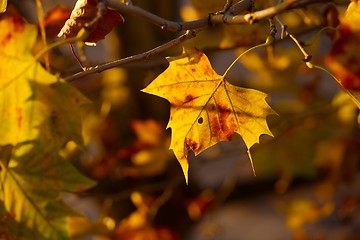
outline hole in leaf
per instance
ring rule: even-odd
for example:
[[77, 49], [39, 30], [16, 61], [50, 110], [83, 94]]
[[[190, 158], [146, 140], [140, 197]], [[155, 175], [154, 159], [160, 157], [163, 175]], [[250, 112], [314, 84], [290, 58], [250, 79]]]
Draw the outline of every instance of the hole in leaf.
[[201, 124], [203, 123], [203, 118], [201, 117], [198, 119], [198, 123]]

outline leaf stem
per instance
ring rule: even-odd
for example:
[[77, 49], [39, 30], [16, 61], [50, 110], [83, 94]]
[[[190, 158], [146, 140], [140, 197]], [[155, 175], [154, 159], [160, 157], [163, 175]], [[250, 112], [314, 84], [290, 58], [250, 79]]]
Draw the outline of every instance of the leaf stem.
[[311, 69], [313, 68], [318, 69], [325, 72], [333, 78], [343, 90], [344, 91], [348, 94], [360, 110], [360, 103], [359, 99], [356, 98], [353, 93], [346, 88], [342, 85], [340, 80], [333, 75], [330, 71], [323, 67], [316, 65], [315, 65], [310, 62], [306, 62], [306, 65]]
[[307, 52], [303, 46], [294, 35], [288, 32], [287, 31], [287, 35], [292, 39], [304, 56], [304, 60], [306, 63], [310, 61], [312, 57], [311, 55], [307, 53]]
[[226, 70], [223, 75], [223, 78], [225, 78], [229, 71], [242, 56], [251, 51], [255, 49], [268, 46], [273, 43], [274, 39], [274, 37], [272, 36], [268, 36], [265, 43], [260, 44], [252, 47], [248, 49], [239, 55], [230, 65]]

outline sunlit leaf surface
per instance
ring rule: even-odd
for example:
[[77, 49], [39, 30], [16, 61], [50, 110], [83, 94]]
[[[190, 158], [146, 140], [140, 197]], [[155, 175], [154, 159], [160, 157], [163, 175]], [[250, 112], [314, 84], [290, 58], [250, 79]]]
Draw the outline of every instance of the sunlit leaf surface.
[[262, 134], [272, 135], [267, 125], [266, 120], [267, 115], [275, 113], [268, 105], [265, 100], [266, 94], [256, 90], [243, 88], [235, 86], [226, 81], [224, 77], [216, 73], [211, 66], [209, 61], [205, 54], [196, 50], [186, 50], [182, 55], [168, 59], [170, 66], [142, 91], [159, 96], [168, 100], [171, 104], [171, 111], [168, 126], [172, 129], [171, 148], [181, 165], [186, 179], [188, 174], [188, 151], [193, 151], [196, 155], [207, 149], [220, 141], [230, 141], [234, 133], [238, 133], [243, 139], [248, 149], [259, 141], [259, 136]]
[[75, 192], [83, 190], [92, 186], [94, 182], [81, 175], [70, 163], [60, 158], [58, 153], [65, 143], [71, 140], [82, 145], [81, 128], [81, 109], [88, 101], [82, 94], [62, 80], [47, 72], [31, 54], [31, 50], [37, 35], [36, 27], [25, 23], [18, 15], [5, 18], [0, 21], [0, 43], [1, 47], [0, 58], [0, 120], [1, 124], [0, 133], [0, 200], [4, 202], [5, 209], [12, 219], [32, 230], [30, 239], [69, 239], [67, 222], [68, 216], [77, 214], [65, 204], [60, 195], [61, 191]]

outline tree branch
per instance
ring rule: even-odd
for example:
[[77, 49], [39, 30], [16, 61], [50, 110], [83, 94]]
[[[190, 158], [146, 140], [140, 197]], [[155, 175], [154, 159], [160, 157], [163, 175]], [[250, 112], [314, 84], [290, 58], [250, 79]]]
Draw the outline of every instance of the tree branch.
[[208, 18], [205, 18], [193, 21], [185, 22], [180, 22], [170, 21], [160, 17], [139, 7], [132, 5], [128, 5], [118, 2], [112, 0], [108, 0], [107, 5], [108, 7], [121, 13], [126, 13], [134, 16], [139, 17], [159, 27], [164, 30], [167, 30], [175, 32], [179, 32], [184, 30], [188, 30], [201, 28], [209, 25]]
[[185, 41], [195, 37], [198, 32], [205, 28], [218, 24], [237, 24], [250, 23], [250, 24], [263, 19], [275, 16], [283, 12], [296, 8], [302, 7], [307, 5], [321, 2], [327, 0], [291, 0], [286, 2], [282, 2], [272, 7], [257, 11], [240, 15], [232, 15], [235, 13], [240, 13], [248, 10], [253, 7], [253, 0], [244, 0], [237, 4], [235, 4], [230, 7], [232, 1], [228, 1], [226, 7], [229, 11], [210, 14], [208, 17], [193, 21], [183, 22], [169, 21], [134, 5], [121, 3], [113, 0], [106, 0], [106, 6], [121, 13], [127, 13], [143, 19], [165, 30], [179, 32], [187, 30], [187, 32], [177, 38], [146, 52], [128, 57], [108, 63], [91, 68], [86, 69], [86, 71], [80, 72], [65, 78], [66, 81], [70, 82], [85, 76], [95, 73], [99, 73], [105, 70], [141, 60], [145, 60], [150, 58]]
[[292, 0], [280, 3], [272, 7], [250, 13], [239, 15], [233, 15], [249, 10], [253, 5], [253, 0], [244, 0], [239, 3], [235, 4], [231, 7], [229, 7], [227, 12], [220, 12], [212, 14], [208, 17], [192, 21], [185, 22], [177, 21], [179, 22], [167, 20], [136, 6], [124, 4], [113, 0], [107, 0], [107, 5], [108, 7], [121, 13], [126, 13], [143, 19], [165, 30], [177, 32], [197, 29], [208, 27], [218, 24], [234, 24], [253, 23], [266, 18], [272, 17], [285, 11], [324, 1], [329, 1], [327, 0]]
[[143, 53], [135, 55], [121, 59], [108, 63], [91, 68], [90, 68], [85, 71], [77, 73], [68, 77], [64, 78], [65, 81], [70, 82], [75, 80], [86, 76], [91, 74], [98, 73], [102, 72], [102, 71], [130, 63], [141, 60], [146, 60], [154, 56], [183, 42], [190, 39], [195, 37], [197, 33], [197, 31], [193, 30], [191, 30], [180, 36], [157, 47]]

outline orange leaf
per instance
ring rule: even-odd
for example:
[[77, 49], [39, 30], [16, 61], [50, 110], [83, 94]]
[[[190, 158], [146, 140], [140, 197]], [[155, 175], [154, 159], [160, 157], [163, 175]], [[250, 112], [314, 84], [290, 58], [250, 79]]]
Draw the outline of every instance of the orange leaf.
[[181, 165], [187, 182], [188, 176], [188, 152], [191, 150], [197, 155], [212, 146], [221, 141], [230, 141], [234, 133], [238, 133], [243, 139], [248, 149], [259, 141], [259, 136], [262, 134], [272, 135], [266, 123], [266, 116], [275, 113], [268, 105], [265, 100], [267, 94], [251, 89], [247, 89], [235, 86], [227, 82], [225, 78], [217, 74], [212, 68], [208, 59], [205, 54], [197, 50], [190, 50], [186, 49], [182, 55], [168, 59], [170, 66], [161, 74], [148, 86], [143, 91], [167, 99], [171, 104], [170, 121], [169, 119], [168, 127], [172, 128], [171, 148]]

